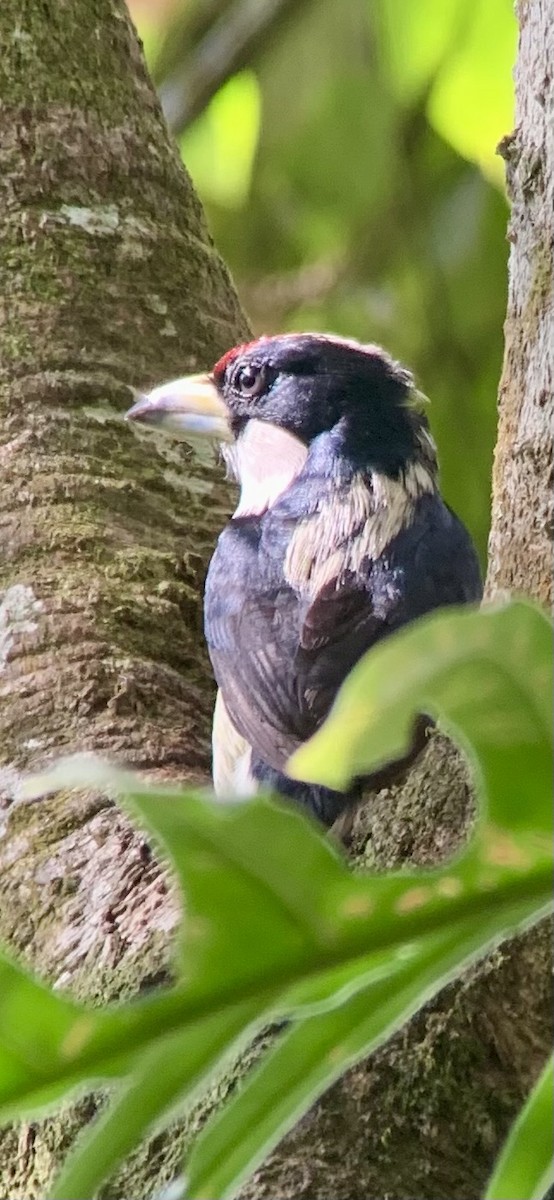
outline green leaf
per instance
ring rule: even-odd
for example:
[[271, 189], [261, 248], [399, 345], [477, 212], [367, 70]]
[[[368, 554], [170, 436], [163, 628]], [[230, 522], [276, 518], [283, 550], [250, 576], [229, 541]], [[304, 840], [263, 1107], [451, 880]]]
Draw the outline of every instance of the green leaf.
[[316, 829], [295, 812], [258, 799], [226, 806], [195, 795], [154, 788], [130, 775], [89, 759], [67, 761], [34, 785], [37, 790], [71, 785], [117, 787], [169, 848], [191, 908], [183, 948], [184, 981], [179, 987], [157, 998], [112, 1011], [107, 1024], [96, 1026], [81, 1053], [101, 1061], [137, 1038], [150, 1038], [158, 1020], [167, 1031], [258, 993], [261, 1007], [278, 1003], [294, 984], [307, 982], [336, 968], [354, 966], [373, 952], [391, 951], [418, 937], [438, 931], [481, 910], [498, 912], [498, 925], [514, 904], [523, 904], [530, 915], [550, 897], [551, 843], [538, 839], [524, 848], [504, 836], [499, 848], [490, 838], [453, 864], [438, 871], [405, 871], [382, 876], [353, 877]]
[[413, 957], [402, 965], [394, 978], [372, 982], [337, 1008], [299, 1022], [292, 1027], [216, 1118], [208, 1124], [195, 1145], [189, 1162], [187, 1200], [228, 1200], [322, 1092], [350, 1066], [376, 1048], [478, 954], [482, 953], [488, 936], [495, 937], [496, 923], [490, 920], [481, 922], [468, 921], [455, 932], [427, 939], [416, 948]]
[[[0, 956], [0, 1109], [5, 1120], [23, 1111], [31, 1114], [51, 1106], [67, 1092], [69, 1082], [78, 1083], [82, 1072], [73, 1066], [73, 1053], [83, 1037], [87, 1037], [99, 1018], [92, 1012], [59, 996], [55, 992], [32, 979], [29, 974], [6, 958]], [[104, 1075], [117, 1074], [128, 1067], [121, 1046]]]
[[490, 821], [500, 828], [550, 832], [552, 821], [549, 780], [552, 758], [552, 696], [551, 663], [552, 631], [549, 620], [535, 607], [522, 601], [478, 610], [445, 610], [422, 620], [373, 649], [351, 673], [322, 729], [293, 756], [288, 768], [294, 776], [345, 789], [353, 777], [401, 755], [407, 749], [414, 716], [423, 711], [441, 719], [478, 758], [487, 797]]
[[210, 988], [212, 979], [224, 974], [227, 990], [239, 984], [242, 976], [261, 978], [267, 968], [286, 967], [311, 949], [326, 945], [333, 932], [333, 914], [327, 911], [327, 896], [350, 877], [336, 850], [298, 811], [289, 806], [276, 806], [263, 797], [224, 805], [192, 791], [184, 793], [177, 788], [156, 788], [89, 755], [67, 759], [27, 786], [27, 795], [68, 787], [91, 786], [118, 792], [151, 830], [171, 858], [187, 901], [181, 956], [190, 993]]
[[501, 1154], [485, 1195], [485, 1200], [528, 1200], [543, 1200], [548, 1189], [554, 1181], [553, 1144], [554, 1114], [553, 1094], [554, 1084], [554, 1057], [547, 1064], [513, 1127]]
[[[136, 1139], [182, 1104], [246, 1030], [281, 1015], [296, 1022], [199, 1147], [191, 1165], [193, 1196], [228, 1194], [291, 1123], [336, 1075], [390, 1032], [467, 962], [513, 931], [539, 919], [551, 905], [551, 848], [541, 774], [550, 775], [549, 724], [550, 627], [541, 614], [526, 604], [512, 604], [502, 609], [438, 615], [373, 652], [346, 686], [328, 725], [340, 724], [326, 755], [347, 771], [371, 763], [371, 755], [400, 751], [417, 711], [438, 713], [476, 749], [489, 800], [489, 819], [465, 854], [441, 869], [353, 877], [319, 832], [298, 814], [261, 798], [223, 806], [201, 795], [156, 787], [90, 758], [65, 762], [31, 787], [31, 793], [68, 786], [102, 787], [122, 795], [169, 853], [186, 896], [186, 918], [175, 988], [97, 1013], [53, 999], [51, 1031], [48, 1005], [39, 1008], [44, 989], [30, 983], [27, 1008], [7, 1004], [6, 1037], [0, 1021], [0, 1105], [31, 1109], [39, 1096], [62, 1094], [102, 1079], [122, 1081], [113, 1105], [77, 1149], [54, 1193], [57, 1200], [94, 1189]], [[15, 971], [13, 986], [27, 988], [25, 978]]]
[[[164, 1038], [198, 1028], [198, 1023], [247, 1001], [249, 1021], [273, 1012], [292, 1013], [336, 1006], [371, 982], [387, 979], [387, 986], [394, 989], [396, 976], [415, 953], [414, 941], [448, 930], [454, 931], [471, 917], [484, 946], [491, 930], [483, 930], [483, 921], [491, 921], [494, 936], [504, 935], [520, 921], [537, 919], [550, 897], [550, 867], [541, 844], [507, 864], [490, 862], [475, 850], [441, 871], [415, 872], [377, 877], [353, 878], [314, 829], [300, 818], [258, 801], [225, 809], [206, 800], [149, 789], [148, 785], [88, 759], [59, 768], [50, 782], [108, 783], [133, 792], [142, 812], [171, 845], [173, 858], [189, 876], [195, 906], [203, 901], [211, 920], [199, 924], [191, 944], [191, 962], [184, 960], [185, 978], [175, 989], [96, 1014], [74, 1007], [65, 1028], [64, 1053], [50, 1061], [46, 1075], [54, 1080], [65, 1079], [68, 1086], [141, 1069], [141, 1056], [157, 1044], [162, 1055]], [[219, 957], [195, 955], [204, 937], [211, 943], [213, 922], [230, 920], [227, 911], [217, 913], [212, 899], [206, 900], [204, 872], [213, 875], [212, 855], [218, 856], [220, 874], [248, 879], [253, 907], [268, 908], [265, 954], [255, 953], [252, 969], [246, 971], [248, 948], [231, 934], [226, 953], [218, 941]], [[272, 925], [296, 921], [296, 944], [290, 958], [283, 956], [279, 940], [271, 941]], [[249, 911], [235, 910], [235, 924], [252, 930]], [[203, 856], [200, 860], [197, 837], [201, 831]], [[267, 848], [267, 855], [259, 855], [259, 844]], [[242, 955], [238, 970], [233, 955]], [[228, 894], [217, 892], [217, 903]], [[182, 1099], [188, 1085], [184, 1079]]]
[[228, 1052], [238, 1034], [243, 1033], [258, 1014], [258, 1004], [250, 1001], [209, 1018], [181, 1032], [170, 1036], [141, 1055], [137, 1068], [104, 1113], [94, 1123], [65, 1164], [50, 1193], [51, 1200], [75, 1200], [76, 1196], [92, 1196], [102, 1182], [153, 1127], [169, 1116], [177, 1103], [190, 1097], [206, 1079], [224, 1053]]

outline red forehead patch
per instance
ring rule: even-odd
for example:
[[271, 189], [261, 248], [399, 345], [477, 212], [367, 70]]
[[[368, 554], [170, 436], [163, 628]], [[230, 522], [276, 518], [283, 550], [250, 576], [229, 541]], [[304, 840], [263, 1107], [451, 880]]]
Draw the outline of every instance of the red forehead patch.
[[232, 348], [228, 351], [218, 360], [213, 369], [213, 375], [217, 378], [222, 378], [229, 364], [237, 357], [255, 345], [259, 339], [255, 339], [250, 342], [240, 344]]

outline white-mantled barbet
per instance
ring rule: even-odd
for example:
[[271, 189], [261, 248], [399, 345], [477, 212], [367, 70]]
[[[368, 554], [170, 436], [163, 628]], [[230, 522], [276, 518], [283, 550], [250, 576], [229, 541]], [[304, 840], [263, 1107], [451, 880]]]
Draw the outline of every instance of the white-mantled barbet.
[[140, 398], [127, 415], [134, 421], [188, 438], [203, 435], [219, 440], [228, 469], [241, 488], [237, 509], [220, 536], [208, 572], [205, 593], [205, 633], [219, 691], [214, 718], [213, 756], [215, 789], [219, 795], [247, 794], [261, 785], [295, 801], [328, 825], [364, 791], [392, 782], [411, 763], [424, 744], [427, 719], [417, 721], [410, 751], [400, 762], [384, 763], [371, 777], [357, 782], [347, 794], [299, 782], [286, 775], [289, 756], [320, 727], [349, 671], [367, 650], [395, 630], [439, 607], [478, 601], [483, 593], [478, 558], [467, 530], [439, 494], [436, 451], [420, 395], [409, 372], [376, 345], [309, 332], [260, 338], [230, 350], [209, 373], [175, 380]]

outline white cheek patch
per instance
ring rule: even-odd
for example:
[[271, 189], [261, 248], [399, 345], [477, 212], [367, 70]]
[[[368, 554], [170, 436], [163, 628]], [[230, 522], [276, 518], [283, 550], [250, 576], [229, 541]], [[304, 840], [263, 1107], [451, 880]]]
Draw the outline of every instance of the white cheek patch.
[[233, 467], [241, 487], [240, 499], [234, 517], [242, 517], [261, 514], [271, 507], [288, 488], [300, 473], [306, 461], [308, 451], [306, 446], [293, 434], [275, 425], [251, 418], [233, 449]]

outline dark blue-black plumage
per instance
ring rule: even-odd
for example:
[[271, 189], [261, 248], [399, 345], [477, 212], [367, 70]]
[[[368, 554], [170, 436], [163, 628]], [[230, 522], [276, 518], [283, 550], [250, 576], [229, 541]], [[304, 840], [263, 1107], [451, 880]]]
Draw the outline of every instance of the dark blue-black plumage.
[[[443, 501], [438, 490], [434, 447], [410, 376], [378, 348], [309, 334], [264, 339], [229, 354], [214, 370], [214, 380], [226, 404], [239, 451], [251, 421], [287, 432], [305, 448], [286, 487], [264, 505], [262, 469], [258, 511], [240, 510], [221, 535], [208, 573], [205, 598], [205, 630], [212, 663], [230, 722], [251, 749], [251, 774], [330, 824], [359, 790], [358, 786], [348, 796], [294, 782], [285, 775], [287, 758], [320, 726], [349, 670], [370, 647], [403, 625], [439, 607], [480, 600], [481, 580], [476, 554], [465, 527]], [[422, 746], [424, 723], [420, 722], [411, 752], [402, 762], [385, 766], [366, 786], [380, 786], [406, 765]], [[252, 464], [232, 450], [230, 457], [240, 483]]]
[[214, 784], [219, 795], [243, 794], [260, 780], [311, 811], [327, 825], [363, 789], [388, 782], [414, 758], [424, 741], [425, 719], [418, 721], [409, 753], [399, 762], [386, 764], [346, 796], [295, 782], [285, 774], [289, 755], [320, 726], [350, 669], [368, 649], [399, 628], [438, 607], [480, 600], [481, 582], [476, 555], [467, 531], [441, 498], [438, 488], [436, 455], [421, 401], [409, 373], [378, 347], [324, 335], [302, 334], [265, 338], [229, 351], [210, 373], [174, 380], [139, 398], [128, 415], [132, 420], [182, 436], [207, 436], [223, 441], [225, 458], [241, 489], [238, 508], [219, 540], [207, 577], [204, 626], [219, 690], [214, 719]]

